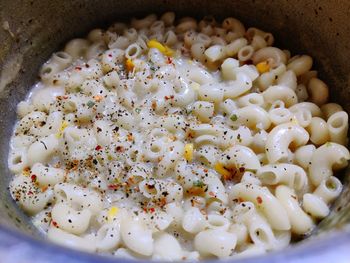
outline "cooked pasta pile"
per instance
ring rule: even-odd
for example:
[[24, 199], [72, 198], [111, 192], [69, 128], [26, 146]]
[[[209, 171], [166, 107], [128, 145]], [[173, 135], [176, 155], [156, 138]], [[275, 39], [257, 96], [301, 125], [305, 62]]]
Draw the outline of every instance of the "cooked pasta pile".
[[11, 194], [23, 210], [32, 216], [34, 224], [54, 242], [84, 251], [106, 253], [121, 257], [166, 260], [189, 260], [238, 257], [263, 253], [288, 246], [292, 236], [303, 236], [309, 234], [320, 219], [328, 215], [329, 207], [342, 190], [342, 184], [333, 173], [345, 167], [350, 157], [347, 147], [348, 115], [339, 104], [328, 103], [328, 88], [312, 68], [313, 60], [309, 55], [291, 56], [289, 51], [273, 47], [274, 39], [271, 34], [256, 28], [246, 28], [235, 18], [226, 18], [222, 23], [209, 16], [200, 21], [188, 17], [180, 19], [175, 23], [175, 13], [168, 12], [160, 17], [151, 14], [143, 19], [132, 19], [130, 24], [116, 23], [106, 30], [93, 29], [85, 39], [72, 39], [63, 50], [54, 54], [42, 67], [40, 78], [26, 101], [20, 102], [17, 108], [19, 120], [14, 129], [8, 163], [9, 168], [15, 175], [10, 185]]

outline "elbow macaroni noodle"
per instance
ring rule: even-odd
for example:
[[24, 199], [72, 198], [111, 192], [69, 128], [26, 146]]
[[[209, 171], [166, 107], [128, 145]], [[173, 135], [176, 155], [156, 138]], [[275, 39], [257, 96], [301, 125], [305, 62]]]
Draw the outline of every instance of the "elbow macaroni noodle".
[[200, 21], [187, 17], [177, 20], [174, 13], [168, 11], [159, 18], [153, 14], [141, 19], [132, 19], [130, 24], [116, 22], [106, 30], [93, 29], [85, 39], [74, 39], [67, 43], [63, 51], [55, 53], [40, 71], [41, 80], [37, 83], [26, 101], [19, 103], [17, 110], [19, 118], [10, 143], [8, 167], [15, 175], [9, 187], [13, 198], [24, 211], [33, 217], [33, 221], [52, 242], [89, 252], [108, 253], [120, 257], [162, 260], [194, 260], [212, 258], [237, 258], [264, 253], [285, 247], [290, 243], [291, 237], [309, 234], [320, 219], [328, 215], [330, 206], [343, 189], [335, 173], [347, 165], [350, 155], [347, 147], [348, 115], [337, 103], [328, 103], [329, 88], [312, 69], [313, 59], [307, 55], [291, 57], [290, 52], [273, 46], [273, 34], [254, 28], [246, 29], [240, 21], [230, 17], [219, 23], [211, 16]]

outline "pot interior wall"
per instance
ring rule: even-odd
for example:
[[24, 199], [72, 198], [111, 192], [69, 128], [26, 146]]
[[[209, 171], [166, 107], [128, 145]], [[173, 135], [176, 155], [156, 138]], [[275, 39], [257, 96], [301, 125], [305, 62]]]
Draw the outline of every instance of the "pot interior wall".
[[[0, 223], [17, 227], [31, 234], [38, 234], [30, 224], [22, 224], [22, 222], [28, 222], [28, 218], [18, 209], [10, 198], [7, 187], [11, 175], [7, 168], [7, 161], [8, 143], [16, 117], [15, 111], [17, 103], [24, 98], [30, 87], [37, 79], [37, 73], [41, 64], [48, 59], [50, 54], [60, 48], [68, 40], [74, 37], [84, 36], [89, 30], [98, 26], [107, 26], [109, 22], [128, 19], [135, 15], [140, 16], [150, 13], [159, 13], [170, 10], [177, 12], [178, 17], [188, 15], [199, 17], [209, 14], [214, 14], [218, 19], [229, 16], [233, 16], [239, 19], [248, 26], [255, 26], [272, 32], [277, 40], [276, 45], [291, 50], [293, 54], [311, 54], [315, 59], [315, 64], [321, 78], [329, 84], [332, 100], [339, 102], [348, 112], [350, 108], [350, 99], [349, 78], [350, 64], [348, 60], [350, 56], [350, 20], [350, 2], [345, 0], [337, 1], [322, 0], [318, 1], [286, 0], [281, 1], [265, 0], [234, 1], [186, 0], [169, 1], [171, 0], [125, 1], [106, 0], [74, 1], [37, 1], [1, 0], [0, 5], [0, 68], [1, 72], [0, 85], [0, 142], [2, 146], [0, 152]], [[331, 228], [337, 224], [338, 229], [345, 225], [350, 219], [350, 204], [349, 176], [344, 176], [346, 183], [345, 190], [335, 206], [331, 215], [321, 223], [320, 231]]]

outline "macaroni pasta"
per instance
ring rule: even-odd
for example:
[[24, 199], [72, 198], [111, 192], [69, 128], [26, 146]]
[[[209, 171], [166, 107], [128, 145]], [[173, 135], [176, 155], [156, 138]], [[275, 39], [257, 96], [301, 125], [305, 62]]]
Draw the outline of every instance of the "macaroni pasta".
[[337, 104], [328, 102], [328, 86], [312, 71], [313, 59], [307, 55], [290, 57], [290, 52], [274, 47], [272, 34], [255, 28], [247, 28], [237, 19], [227, 18], [220, 23], [212, 17], [205, 17], [200, 22], [188, 16], [177, 20], [174, 13], [168, 12], [159, 17], [153, 14], [141, 19], [132, 19], [130, 23], [115, 23], [106, 30], [93, 29], [85, 39], [74, 39], [67, 43], [63, 51], [54, 53], [42, 67], [39, 81], [34, 87], [27, 100], [18, 104], [18, 119], [10, 144], [8, 167], [15, 174], [10, 184], [11, 194], [21, 208], [33, 218], [33, 223], [47, 235], [48, 239], [59, 244], [90, 252], [107, 253], [120, 257], [162, 260], [194, 260], [212, 258], [239, 258], [263, 253], [285, 247], [290, 243], [291, 237], [310, 233], [320, 219], [328, 215], [330, 206], [341, 192], [342, 184], [336, 177], [336, 171], [347, 166], [350, 155], [347, 148], [348, 114]]

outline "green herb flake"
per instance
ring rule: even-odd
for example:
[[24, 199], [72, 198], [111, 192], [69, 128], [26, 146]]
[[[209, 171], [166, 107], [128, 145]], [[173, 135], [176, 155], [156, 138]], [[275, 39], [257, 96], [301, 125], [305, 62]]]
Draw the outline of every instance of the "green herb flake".
[[135, 112], [139, 114], [141, 111], [141, 109], [140, 108], [136, 108], [135, 111]]
[[82, 90], [81, 86], [79, 86], [75, 88], [75, 92], [78, 93], [80, 93]]
[[104, 159], [101, 157], [99, 156], [96, 158], [98, 162], [102, 165], [104, 165]]
[[198, 187], [202, 188], [206, 186], [206, 184], [202, 181], [198, 180], [194, 182], [193, 181], [193, 186], [196, 187]]
[[236, 114], [232, 114], [234, 115], [231, 115], [230, 119], [233, 121], [237, 121], [238, 118]]
[[153, 72], [157, 70], [156, 66], [153, 64], [154, 63], [150, 61], [149, 64], [151, 71], [153, 71]]
[[326, 187], [331, 190], [335, 190], [337, 188], [336, 184], [332, 181], [331, 180], [327, 180], [326, 183]]
[[95, 105], [95, 102], [91, 101], [88, 101], [87, 104], [88, 107], [91, 108]]

